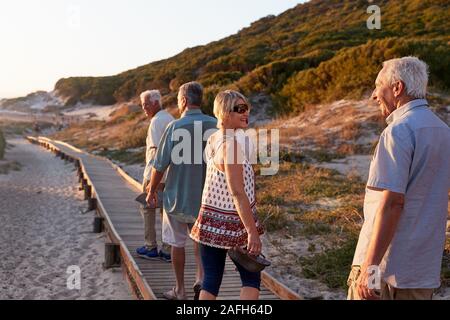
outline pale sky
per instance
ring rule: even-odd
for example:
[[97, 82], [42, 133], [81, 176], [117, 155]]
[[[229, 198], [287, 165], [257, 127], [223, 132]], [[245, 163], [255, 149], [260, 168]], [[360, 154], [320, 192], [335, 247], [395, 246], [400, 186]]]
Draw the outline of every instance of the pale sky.
[[111, 75], [155, 61], [173, 56], [186, 48], [209, 43], [235, 33], [260, 18], [272, 14], [276, 15], [304, 1], [297, 0], [112, 0], [2, 0], [0, 4], [0, 98], [5, 98], [22, 96], [37, 90], [52, 90], [56, 81], [62, 77], [77, 76], [98, 76]]

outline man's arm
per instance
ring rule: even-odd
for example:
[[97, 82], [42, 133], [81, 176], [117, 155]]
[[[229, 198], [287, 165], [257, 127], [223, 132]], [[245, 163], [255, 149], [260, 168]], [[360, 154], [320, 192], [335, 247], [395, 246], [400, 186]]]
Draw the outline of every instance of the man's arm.
[[387, 190], [382, 190], [368, 187], [383, 192], [382, 198], [376, 213], [373, 230], [365, 260], [361, 268], [361, 274], [357, 282], [358, 292], [363, 299], [372, 299], [377, 298], [373, 289], [368, 287], [368, 277], [370, 276], [368, 268], [371, 266], [378, 266], [383, 258], [393, 238], [404, 207], [404, 195], [401, 193], [394, 192]]
[[164, 172], [157, 171], [155, 168], [152, 168], [151, 176], [147, 191], [149, 193], [156, 193], [159, 184], [164, 175]]
[[147, 191], [148, 193], [147, 198], [147, 202], [151, 207], [156, 206], [157, 202], [157, 197], [156, 192], [159, 184], [163, 177], [165, 171], [171, 162], [172, 142], [171, 136], [172, 130], [170, 123], [165, 130], [160, 140], [156, 153], [153, 164], [150, 180]]

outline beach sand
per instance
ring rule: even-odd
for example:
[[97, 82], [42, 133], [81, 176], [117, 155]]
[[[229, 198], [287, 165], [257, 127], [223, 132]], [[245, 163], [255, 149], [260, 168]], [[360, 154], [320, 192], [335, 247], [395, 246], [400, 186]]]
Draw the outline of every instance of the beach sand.
[[[102, 263], [104, 259], [104, 235], [92, 233], [94, 211], [86, 213], [87, 204], [78, 188], [78, 181], [73, 163], [66, 163], [43, 149], [20, 138], [14, 138], [7, 141], [14, 146], [7, 151], [6, 161], [18, 161], [21, 165], [20, 171], [11, 171], [7, 174], [0, 174], [0, 299], [133, 299], [120, 269], [103, 270]], [[80, 266], [81, 290], [71, 290], [67, 288], [68, 266]]]

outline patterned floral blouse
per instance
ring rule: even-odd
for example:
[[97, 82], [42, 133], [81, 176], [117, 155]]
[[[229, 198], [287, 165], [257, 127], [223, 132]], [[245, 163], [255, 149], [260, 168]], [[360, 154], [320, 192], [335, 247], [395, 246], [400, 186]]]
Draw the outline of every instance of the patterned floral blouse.
[[[207, 142], [206, 154], [207, 166], [207, 173], [204, 186], [201, 206], [198, 217], [191, 231], [190, 237], [195, 241], [208, 246], [225, 249], [229, 249], [238, 246], [244, 246], [247, 244], [248, 236], [247, 232], [241, 220], [234, 204], [232, 196], [227, 184], [225, 173], [219, 170], [214, 163], [214, 155], [217, 151], [227, 139], [233, 139], [233, 137], [226, 136], [212, 147], [211, 138]], [[264, 233], [263, 228], [257, 217], [256, 210], [255, 181], [253, 168], [246, 157], [243, 162], [244, 186], [245, 192], [249, 200], [250, 205], [259, 235]]]

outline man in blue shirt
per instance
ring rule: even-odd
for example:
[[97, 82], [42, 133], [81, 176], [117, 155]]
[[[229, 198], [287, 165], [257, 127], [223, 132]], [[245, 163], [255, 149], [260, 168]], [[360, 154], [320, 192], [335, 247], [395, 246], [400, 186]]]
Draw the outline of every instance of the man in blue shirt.
[[[162, 233], [163, 241], [171, 246], [172, 263], [176, 278], [176, 287], [163, 295], [168, 299], [175, 300], [186, 299], [184, 280], [185, 244], [191, 229], [198, 216], [206, 172], [206, 164], [203, 158], [203, 153], [208, 137], [217, 130], [217, 120], [202, 113], [200, 107], [202, 102], [203, 90], [202, 86], [196, 82], [189, 82], [180, 87], [178, 95], [178, 107], [182, 118], [170, 123], [165, 131], [158, 147], [153, 166], [147, 200], [151, 206], [157, 204], [157, 187], [166, 170], [168, 170], [163, 199], [163, 228]], [[197, 244], [194, 244], [197, 266], [195, 290], [198, 294], [203, 274]]]

